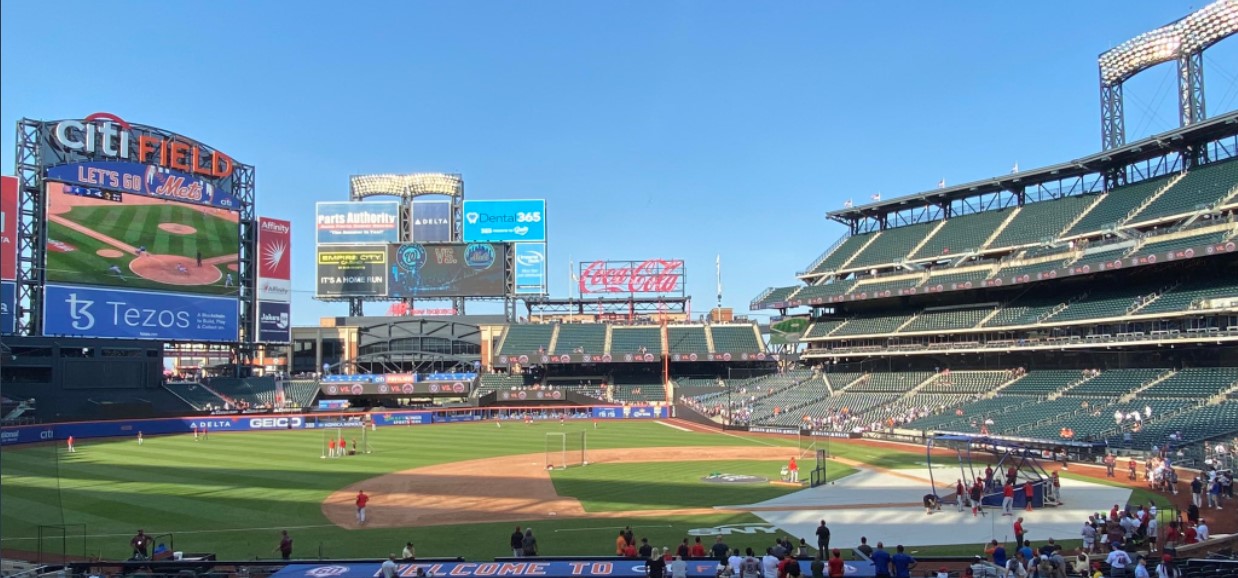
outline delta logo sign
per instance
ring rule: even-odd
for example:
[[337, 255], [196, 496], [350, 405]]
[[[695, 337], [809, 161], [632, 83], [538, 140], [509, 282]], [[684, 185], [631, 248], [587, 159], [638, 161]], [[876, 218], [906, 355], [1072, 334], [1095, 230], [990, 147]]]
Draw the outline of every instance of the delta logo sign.
[[61, 182], [236, 210], [240, 209], [240, 202], [233, 196], [231, 180], [236, 164], [230, 156], [188, 138], [150, 127], [130, 123], [111, 113], [95, 113], [81, 120], [64, 120], [52, 124], [46, 138], [49, 147], [69, 157], [70, 163], [47, 168], [47, 179]]

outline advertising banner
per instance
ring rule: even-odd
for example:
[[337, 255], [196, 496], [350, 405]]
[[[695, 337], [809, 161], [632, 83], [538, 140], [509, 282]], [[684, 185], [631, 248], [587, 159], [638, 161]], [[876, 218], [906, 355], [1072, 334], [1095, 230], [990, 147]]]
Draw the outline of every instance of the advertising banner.
[[256, 334], [258, 342], [273, 343], [289, 343], [291, 339], [290, 303], [260, 301]]
[[15, 333], [16, 319], [16, 296], [17, 294], [15, 282], [4, 281], [0, 283], [0, 333], [7, 334]]
[[16, 279], [18, 248], [18, 209], [19, 203], [18, 182], [15, 176], [0, 176], [0, 280], [12, 281]]
[[[43, 159], [56, 159], [51, 164], [78, 163], [105, 159], [139, 165], [154, 165], [167, 171], [211, 180], [230, 193], [236, 180], [232, 178], [238, 165], [229, 155], [185, 136], [154, 127], [128, 122], [114, 114], [99, 111], [79, 120], [64, 120], [41, 123], [39, 141], [43, 146]], [[111, 182], [119, 182], [124, 186], [124, 176], [103, 172], [87, 181], [111, 187]], [[114, 175], [116, 181], [98, 179], [112, 179]]]
[[[644, 561], [637, 559], [595, 559], [574, 560], [522, 560], [471, 562], [445, 562], [431, 561], [398, 563], [394, 575], [399, 578], [413, 578], [420, 576], [482, 577], [487, 576], [555, 578], [644, 578], [648, 576]], [[345, 564], [295, 564], [286, 566], [274, 574], [270, 578], [375, 578], [383, 576], [379, 563], [358, 562]], [[718, 562], [714, 560], [694, 560], [687, 561], [685, 575], [689, 578], [714, 578], [718, 572]], [[843, 568], [843, 575], [854, 578], [874, 576], [873, 564], [848, 561]], [[811, 576], [811, 559], [798, 560], [801, 576]], [[775, 533], [777, 529], [766, 527], [765, 533]]]
[[151, 197], [159, 199], [206, 206], [230, 210], [240, 210], [241, 204], [233, 195], [218, 188], [207, 180], [181, 172], [156, 166], [129, 162], [94, 161], [48, 167], [46, 179], [106, 191]]
[[514, 266], [514, 294], [526, 294], [541, 295], [547, 293], [546, 254], [546, 243], [515, 243], [513, 260]]
[[318, 244], [386, 244], [399, 242], [401, 205], [398, 201], [385, 202], [317, 202], [316, 235]]
[[258, 278], [258, 300], [289, 303], [291, 299], [290, 251], [291, 245], [291, 221], [260, 217], [258, 236], [259, 273]]
[[319, 246], [317, 250], [317, 280], [316, 287], [317, 297], [382, 297], [387, 295], [388, 263], [388, 246]]
[[323, 395], [332, 396], [415, 395], [464, 397], [471, 392], [471, 381], [420, 381], [418, 382], [392, 383], [322, 383], [320, 390]]
[[452, 216], [450, 199], [443, 201], [419, 201], [412, 203], [410, 225], [410, 233], [412, 241], [424, 243], [452, 242], [451, 229]]
[[235, 342], [238, 338], [238, 304], [236, 299], [229, 298], [57, 285], [48, 284], [45, 291], [44, 316], [44, 334], [51, 336], [70, 336], [188, 341]]
[[125, 289], [225, 295], [238, 293], [236, 268], [239, 261], [239, 216], [238, 212], [50, 181], [46, 185], [47, 213], [46, 279], [50, 283], [108, 286]]
[[403, 298], [486, 297], [503, 296], [506, 292], [506, 245], [483, 243], [428, 244], [413, 243], [390, 246], [390, 263], [389, 296]]
[[467, 242], [546, 241], [546, 201], [542, 200], [464, 200], [463, 207], [462, 239]]
[[685, 269], [683, 260], [651, 259], [642, 261], [605, 261], [581, 262], [578, 278], [580, 294], [676, 294], [682, 296], [685, 290]]

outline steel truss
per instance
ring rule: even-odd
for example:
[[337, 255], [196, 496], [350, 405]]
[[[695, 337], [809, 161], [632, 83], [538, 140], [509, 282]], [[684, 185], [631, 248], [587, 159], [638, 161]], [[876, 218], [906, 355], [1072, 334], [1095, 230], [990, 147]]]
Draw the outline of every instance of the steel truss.
[[[17, 126], [15, 174], [19, 185], [17, 286], [16, 335], [43, 336], [43, 320], [47, 231], [46, 199], [44, 173], [48, 166], [83, 161], [86, 157], [62, 152], [44, 144], [48, 138], [48, 131], [58, 122], [21, 119]], [[240, 242], [238, 257], [238, 272], [239, 332], [237, 341], [208, 344], [213, 348], [228, 349], [239, 367], [251, 360], [256, 350], [255, 321], [257, 317], [256, 281], [257, 271], [257, 220], [255, 216], [255, 170], [253, 166], [234, 162], [233, 174], [223, 181], [231, 181], [231, 191], [240, 204], [238, 213]], [[135, 128], [169, 137], [181, 136], [158, 128], [135, 124]], [[165, 343], [165, 349], [176, 350], [194, 343]]]

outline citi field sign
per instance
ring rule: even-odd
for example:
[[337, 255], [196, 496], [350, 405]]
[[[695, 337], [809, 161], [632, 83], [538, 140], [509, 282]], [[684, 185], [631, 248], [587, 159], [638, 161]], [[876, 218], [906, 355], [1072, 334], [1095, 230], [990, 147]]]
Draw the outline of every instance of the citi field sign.
[[92, 114], [81, 120], [66, 120], [55, 122], [50, 129], [49, 143], [60, 150], [96, 159], [112, 159], [156, 166], [192, 175], [214, 179], [226, 179], [234, 173], [234, 161], [230, 156], [191, 139], [142, 125], [132, 124], [113, 114], [100, 112]]

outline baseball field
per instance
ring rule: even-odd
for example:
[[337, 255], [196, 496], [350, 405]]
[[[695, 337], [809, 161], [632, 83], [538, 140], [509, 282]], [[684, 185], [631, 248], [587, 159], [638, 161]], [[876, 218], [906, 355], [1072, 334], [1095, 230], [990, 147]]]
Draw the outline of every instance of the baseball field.
[[[658, 544], [676, 545], [690, 529], [762, 522], [748, 512], [711, 510], [714, 505], [755, 503], [793, 491], [766, 483], [723, 484], [700, 481], [711, 473], [748, 474], [776, 480], [788, 456], [797, 454], [796, 441], [762, 440], [679, 430], [653, 422], [604, 422], [595, 430], [590, 423], [554, 424], [460, 424], [381, 429], [370, 433], [372, 454], [321, 459], [323, 432], [306, 430], [214, 434], [204, 442], [187, 435], [147, 438], [140, 447], [135, 439], [81, 440], [72, 454], [62, 444], [4, 449], [0, 492], [4, 549], [37, 551], [39, 526], [85, 524], [70, 530], [70, 554], [122, 558], [129, 555], [128, 538], [140, 528], [153, 535], [171, 534], [177, 550], [216, 552], [227, 558], [272, 557], [279, 529], [288, 529], [294, 537], [297, 557], [384, 556], [412, 540], [421, 555], [460, 555], [484, 560], [507, 553], [507, 538], [516, 524], [535, 527], [543, 554], [609, 554], [618, 528], [629, 524]], [[546, 432], [586, 430], [591, 464], [547, 473], [544, 468]], [[367, 526], [357, 526], [351, 500], [359, 488], [371, 495]], [[547, 477], [556, 496], [539, 497], [539, 476]], [[60, 551], [60, 533], [44, 528], [57, 536], [43, 547]], [[830, 475], [843, 476], [851, 470], [839, 465]]]
[[47, 282], [111, 286], [225, 295], [235, 293], [236, 287], [226, 283], [229, 272], [235, 277], [239, 236], [237, 215], [228, 211], [128, 194], [119, 202], [72, 195], [56, 189], [62, 184], [52, 182], [48, 187], [48, 223]]
[[[218, 553], [222, 559], [274, 558], [280, 530], [287, 529], [295, 540], [294, 558], [382, 557], [413, 541], [420, 556], [462, 556], [480, 561], [511, 554], [506, 542], [515, 526], [534, 528], [543, 555], [610, 555], [617, 530], [627, 525], [656, 545], [675, 547], [685, 536], [722, 534], [732, 545], [764, 549], [777, 533], [813, 541], [812, 530], [821, 518], [829, 517], [840, 547], [854, 546], [860, 534], [918, 546], [921, 553], [973, 553], [990, 536], [1000, 538], [1010, 520], [953, 513], [927, 517], [917, 501], [929, 487], [924, 452], [862, 443], [832, 443], [828, 485], [810, 490], [763, 482], [721, 483], [703, 480], [713, 474], [749, 475], [776, 481], [790, 456], [801, 456], [801, 478], [813, 466], [796, 439], [688, 430], [673, 423], [634, 421], [572, 422], [564, 423], [479, 423], [380, 428], [369, 434], [370, 454], [323, 459], [323, 430], [285, 430], [212, 434], [208, 440], [195, 441], [192, 435], [148, 437], [140, 447], [135, 438], [79, 441], [73, 454], [62, 443], [4, 448], [0, 487], [0, 547], [11, 550], [123, 559], [129, 555], [128, 540], [140, 528], [177, 551]], [[1128, 499], [1129, 490], [1075, 480], [1071, 475], [1063, 485], [1082, 508], [1026, 514], [1042, 538], [1055, 535], [1069, 545], [1089, 507]], [[586, 432], [589, 465], [546, 471], [548, 432]], [[358, 489], [370, 495], [366, 525], [358, 525], [353, 501]], [[939, 465], [937, 484], [951, 484], [958, 465]], [[1152, 499], [1138, 490], [1130, 499]], [[343, 430], [349, 439], [360, 432]]]

